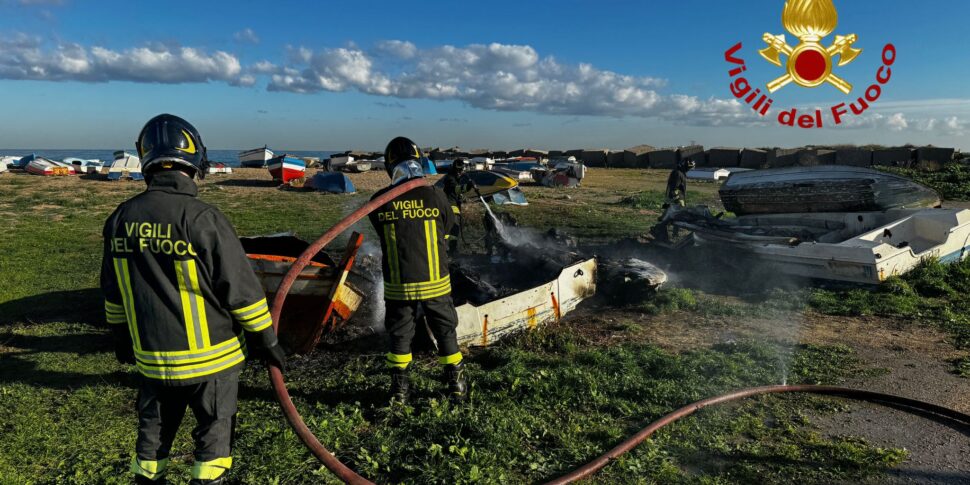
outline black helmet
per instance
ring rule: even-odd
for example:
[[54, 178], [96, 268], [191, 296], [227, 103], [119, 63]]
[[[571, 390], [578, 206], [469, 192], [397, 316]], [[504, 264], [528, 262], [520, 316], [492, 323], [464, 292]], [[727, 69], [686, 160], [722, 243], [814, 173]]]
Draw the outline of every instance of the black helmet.
[[468, 165], [466, 161], [461, 158], [459, 158], [453, 161], [452, 166], [453, 170], [458, 174], [462, 173], [466, 170]]
[[168, 114], [163, 114], [155, 117], [146, 123], [136, 141], [136, 148], [141, 159], [142, 171], [146, 173], [163, 168], [190, 168], [203, 179], [208, 167], [207, 152], [200, 135], [196, 128], [182, 118]]
[[686, 172], [692, 170], [696, 167], [696, 162], [692, 159], [688, 158], [681, 161], [681, 170]]
[[389, 142], [384, 152], [385, 168], [389, 176], [392, 176], [394, 168], [398, 164], [406, 161], [413, 160], [420, 162], [423, 158], [423, 154], [419, 147], [411, 140], [405, 137], [397, 137]]

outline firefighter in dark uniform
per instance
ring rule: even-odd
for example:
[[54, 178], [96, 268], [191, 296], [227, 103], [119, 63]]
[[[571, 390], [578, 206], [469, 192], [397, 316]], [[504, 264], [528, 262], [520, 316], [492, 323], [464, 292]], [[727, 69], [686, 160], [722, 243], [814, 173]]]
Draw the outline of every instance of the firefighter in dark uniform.
[[203, 177], [208, 165], [206, 150], [196, 129], [182, 118], [163, 114], [147, 122], [136, 142], [148, 190], [121, 204], [104, 224], [104, 252], [101, 275], [106, 317], [115, 337], [115, 352], [119, 361], [135, 365], [141, 377], [137, 401], [138, 433], [131, 469], [137, 483], [164, 483], [171, 445], [188, 406], [198, 422], [192, 433], [196, 445], [191, 484], [223, 483], [232, 464], [231, 449], [237, 406], [238, 377], [247, 355], [247, 339], [253, 349], [281, 368], [285, 357], [277, 341], [265, 295], [228, 220], [217, 209], [196, 199], [197, 189], [193, 176]]
[[456, 217], [456, 222], [449, 234], [449, 254], [453, 256], [457, 255], [459, 243], [461, 235], [463, 221], [461, 212], [461, 208], [463, 199], [463, 186], [460, 180], [462, 174], [466, 171], [467, 163], [463, 158], [457, 158], [452, 164], [443, 179], [443, 187], [445, 194], [452, 206], [452, 210]]
[[[448, 269], [449, 261], [445, 243], [456, 219], [452, 206], [442, 189], [431, 186], [417, 188], [400, 196], [371, 213], [370, 220], [381, 239], [385, 305], [386, 309], [385, 326], [389, 336], [389, 351], [385, 357], [392, 376], [391, 400], [406, 401], [409, 393], [408, 365], [412, 361], [411, 343], [416, 331], [416, 319], [423, 313], [437, 342], [440, 362], [444, 367], [443, 377], [450, 399], [457, 401], [465, 400], [467, 388], [463, 374], [464, 366], [456, 338], [457, 314], [451, 298], [451, 283]], [[389, 142], [385, 151], [386, 169], [391, 178], [391, 185], [375, 194], [375, 198], [402, 182], [424, 176], [420, 163], [423, 155], [415, 143], [403, 136]]]
[[689, 158], [679, 162], [677, 167], [671, 172], [668, 178], [666, 189], [666, 202], [663, 209], [666, 209], [671, 206], [686, 207], [687, 172], [695, 168], [695, 162]]
[[[662, 207], [664, 211], [660, 218], [660, 223], [655, 226], [651, 233], [652, 236], [662, 242], [669, 242], [672, 236], [668, 233], [668, 229], [671, 224], [669, 218], [671, 212], [686, 206], [687, 172], [695, 168], [696, 164], [692, 159], [686, 159], [679, 162], [676, 168], [672, 170], [668, 178], [666, 187], [665, 202]], [[679, 235], [678, 227], [673, 227], [673, 239]]]

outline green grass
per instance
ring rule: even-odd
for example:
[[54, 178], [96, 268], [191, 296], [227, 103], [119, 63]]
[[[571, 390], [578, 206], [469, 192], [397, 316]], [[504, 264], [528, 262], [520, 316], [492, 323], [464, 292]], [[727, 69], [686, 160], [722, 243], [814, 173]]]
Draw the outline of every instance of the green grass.
[[940, 193], [944, 200], [959, 200], [963, 201], [970, 200], [970, 165], [956, 163], [949, 163], [940, 172], [928, 172], [913, 168], [877, 167], [882, 170], [910, 178], [935, 190]]
[[[455, 407], [440, 398], [436, 367], [430, 355], [420, 355], [415, 365], [415, 405], [391, 408], [384, 406], [389, 379], [382, 364], [380, 344], [365, 352], [330, 348], [307, 358], [292, 359], [288, 386], [307, 423], [342, 461], [379, 483], [529, 483], [551, 478], [595, 457], [657, 417], [690, 402], [740, 387], [777, 383], [787, 373], [790, 382], [835, 383], [862, 370], [846, 347], [803, 347], [782, 351], [772, 345], [744, 342], [671, 353], [642, 341], [646, 331], [635, 322], [620, 322], [615, 328], [634, 337], [619, 345], [590, 341], [566, 322], [470, 353], [468, 360], [472, 390], [469, 404]], [[0, 299], [0, 483], [124, 483], [135, 436], [135, 377], [129, 368], [115, 363], [102, 321], [97, 283], [101, 254], [100, 230], [103, 221], [118, 203], [142, 190], [142, 185], [79, 181], [76, 185], [25, 176], [0, 176], [0, 191], [15, 195], [0, 199]], [[812, 483], [857, 482], [875, 478], [906, 456], [903, 450], [886, 450], [854, 438], [825, 438], [807, 416], [844, 409], [835, 401], [823, 399], [764, 398], [702, 412], [666, 430], [596, 476], [597, 483], [751, 483]], [[261, 364], [251, 365], [243, 374], [233, 480], [240, 483], [335, 483], [334, 479], [302, 446], [280, 415]], [[369, 196], [344, 197], [208, 184], [200, 197], [221, 207], [243, 235], [294, 230], [306, 237], [314, 237]], [[619, 192], [641, 184], [656, 192], [657, 180], [639, 180], [640, 171], [610, 171], [578, 191], [532, 189], [536, 195], [528, 216], [591, 237], [623, 237], [651, 224], [654, 217], [619, 203]], [[191, 418], [186, 418], [174, 449], [173, 482], [183, 484], [191, 462]], [[655, 304], [654, 313], [698, 309], [696, 295], [681, 290], [665, 290]]]
[[[440, 398], [436, 367], [431, 356], [422, 355], [415, 368], [416, 401], [410, 406], [388, 408], [383, 403], [389, 382], [379, 356], [337, 351], [294, 361], [286, 380], [307, 423], [340, 459], [377, 483], [526, 483], [551, 478], [594, 457], [650, 421], [682, 405], [740, 387], [777, 383], [781, 370], [777, 350], [752, 341], [721, 345], [674, 355], [642, 343], [598, 348], [565, 326], [518, 336], [494, 347], [471, 353], [468, 374], [473, 386], [469, 404], [457, 407]], [[128, 370], [114, 362], [106, 333], [85, 324], [52, 323], [8, 328], [2, 340], [9, 349], [0, 368], [0, 431], [0, 475], [5, 483], [121, 483], [134, 439], [134, 380]], [[830, 412], [834, 401], [766, 398], [705, 412], [684, 420], [605, 471], [603, 483], [634, 483], [645, 479], [659, 483], [745, 483], [750, 477], [764, 475], [764, 483], [827, 483], [831, 480], [860, 480], [897, 463], [906, 453], [900, 450], [884, 450], [853, 438], [823, 439], [806, 415]], [[271, 396], [265, 373], [254, 364], [243, 375], [234, 478], [244, 483], [309, 483], [319, 480], [334, 481], [305, 451], [283, 421]], [[793, 382], [836, 383], [859, 369], [847, 347], [798, 347], [789, 370]], [[185, 476], [192, 459], [188, 419], [174, 449], [174, 473]], [[717, 468], [694, 465], [719, 460]]]
[[935, 260], [928, 260], [907, 275], [890, 278], [875, 290], [853, 289], [839, 291], [815, 290], [810, 299], [811, 306], [818, 311], [826, 314], [856, 316], [875, 315], [905, 319], [918, 323], [929, 323], [948, 331], [956, 348], [966, 350], [970, 349], [970, 260], [947, 265]]

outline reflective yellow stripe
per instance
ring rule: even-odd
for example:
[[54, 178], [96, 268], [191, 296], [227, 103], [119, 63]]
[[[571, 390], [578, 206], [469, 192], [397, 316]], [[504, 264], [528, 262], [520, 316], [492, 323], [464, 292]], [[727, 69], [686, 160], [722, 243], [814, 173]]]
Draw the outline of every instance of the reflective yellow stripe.
[[392, 283], [400, 283], [401, 279], [400, 272], [400, 266], [399, 255], [397, 246], [396, 231], [396, 227], [392, 224], [384, 225], [384, 235], [388, 253], [387, 255], [388, 265], [390, 273], [390, 279]]
[[452, 206], [452, 210], [454, 214], [456, 214], [460, 215], [461, 213], [461, 212], [458, 206]]
[[183, 266], [183, 262], [176, 260], [174, 263], [181, 303], [183, 323], [187, 337], [189, 348], [193, 350], [199, 349], [200, 345], [197, 341], [196, 336], [197, 322], [193, 315], [193, 299], [190, 293], [186, 279], [185, 270]]
[[219, 358], [197, 364], [176, 366], [152, 366], [139, 362], [135, 362], [140, 373], [145, 376], [150, 378], [164, 380], [182, 380], [206, 376], [220, 372], [242, 363], [245, 359], [245, 355], [240, 348], [228, 354]]
[[456, 364], [462, 361], [464, 359], [460, 351], [456, 353], [448, 356], [442, 356], [438, 358], [439, 365], [440, 364], [446, 365], [451, 364]]
[[215, 480], [227, 472], [232, 465], [232, 457], [224, 457], [213, 460], [204, 462], [195, 462], [193, 465], [191, 475], [193, 479], [208, 480]]
[[110, 324], [118, 324], [127, 323], [124, 307], [121, 305], [113, 303], [105, 299], [104, 305], [106, 322]]
[[271, 326], [273, 322], [271, 314], [269, 312], [265, 312], [250, 320], [239, 320], [240, 323], [246, 331], [253, 332], [258, 332]]
[[237, 317], [241, 317], [246, 315], [252, 313], [260, 307], [267, 307], [267, 300], [264, 298], [252, 304], [239, 309], [231, 310], [231, 313]]
[[436, 280], [440, 279], [440, 271], [438, 263], [438, 248], [436, 222], [435, 220], [424, 220], [427, 255], [428, 259], [429, 280]]
[[442, 286], [450, 283], [450, 275], [449, 275], [439, 279], [423, 282], [392, 284], [385, 284], [385, 289], [391, 288], [391, 289], [396, 291], [413, 290], [421, 290], [436, 289]]
[[198, 281], [197, 266], [194, 260], [174, 261], [183, 314], [183, 322], [185, 327], [189, 348], [193, 350], [210, 346], [204, 299], [202, 295]]
[[199, 322], [202, 336], [202, 340], [198, 343], [200, 347], [206, 347], [210, 346], [208, 327], [205, 305], [205, 301], [202, 295], [201, 287], [199, 283], [199, 276], [195, 260], [187, 260], [186, 262], [190, 270], [189, 274], [192, 292], [195, 297], [195, 302], [198, 312]]
[[107, 300], [105, 300], [105, 311], [108, 313], [119, 313], [124, 314], [124, 309], [123, 305], [114, 303]]
[[441, 280], [441, 262], [438, 258], [438, 221], [432, 220], [431, 223], [431, 250], [434, 254], [434, 265], [432, 266], [433, 272], [430, 279]]
[[134, 307], [134, 303], [127, 260], [123, 258], [113, 258], [114, 267], [125, 311], [129, 332], [132, 338], [133, 345], [136, 350], [141, 349], [140, 339], [137, 327], [137, 320]]
[[165, 472], [170, 459], [166, 458], [161, 460], [142, 460], [134, 456], [131, 463], [130, 469], [130, 473], [146, 477], [150, 480], [155, 480], [161, 477]]
[[400, 354], [386, 353], [386, 364], [390, 367], [406, 368], [412, 360], [412, 354]]
[[147, 365], [162, 365], [173, 366], [194, 363], [213, 359], [228, 352], [232, 352], [240, 349], [244, 346], [245, 340], [243, 336], [239, 335], [219, 344], [209, 347], [195, 350], [173, 351], [136, 351], [135, 354], [137, 360]]

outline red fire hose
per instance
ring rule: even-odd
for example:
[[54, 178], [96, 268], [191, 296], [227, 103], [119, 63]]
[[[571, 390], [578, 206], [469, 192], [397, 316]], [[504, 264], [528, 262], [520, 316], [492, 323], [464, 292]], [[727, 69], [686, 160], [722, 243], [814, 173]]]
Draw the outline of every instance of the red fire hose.
[[926, 402], [887, 394], [861, 390], [830, 386], [796, 385], [779, 385], [750, 388], [692, 403], [662, 417], [601, 456], [563, 476], [548, 482], [544, 485], [557, 485], [568, 484], [588, 477], [621, 455], [633, 449], [662, 428], [707, 406], [738, 400], [757, 395], [780, 393], [792, 393], [796, 392], [829, 395], [887, 405], [891, 404], [905, 407], [907, 412], [921, 411], [943, 416], [970, 426], [970, 415]]
[[[415, 179], [396, 187], [369, 202], [346, 217], [330, 229], [308, 247], [293, 264], [284, 277], [273, 301], [271, 309], [272, 318], [276, 329], [284, 302], [290, 289], [299, 275], [315, 255], [340, 234], [364, 217], [395, 198], [415, 188], [429, 185], [425, 179]], [[306, 446], [329, 470], [346, 483], [355, 484], [374, 484], [346, 466], [322, 445], [313, 433], [305, 424], [290, 397], [280, 369], [270, 365], [269, 372], [271, 381], [284, 414], [293, 429]]]
[[[660, 429], [707, 406], [764, 394], [800, 392], [835, 396], [887, 405], [902, 406], [909, 412], [919, 411], [931, 413], [970, 425], [970, 415], [926, 402], [875, 392], [829, 386], [796, 385], [784, 386], [779, 385], [750, 388], [696, 402], [683, 407], [661, 418], [599, 457], [575, 470], [546, 484], [551, 485], [567, 484], [588, 477], [621, 455], [633, 449]], [[416, 179], [396, 187], [366, 204], [339, 222], [308, 247], [294, 263], [283, 279], [274, 299], [271, 310], [275, 330], [278, 323], [283, 304], [290, 289], [298, 276], [314, 256], [341, 233], [371, 212], [395, 198], [415, 188], [428, 185], [426, 179]], [[295, 432], [308, 449], [332, 472], [345, 483], [357, 485], [374, 484], [346, 466], [322, 445], [310, 429], [306, 426], [289, 395], [280, 368], [269, 366], [270, 378], [285, 417]]]

